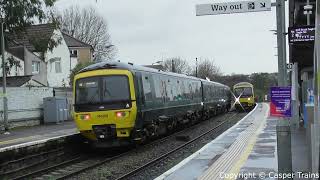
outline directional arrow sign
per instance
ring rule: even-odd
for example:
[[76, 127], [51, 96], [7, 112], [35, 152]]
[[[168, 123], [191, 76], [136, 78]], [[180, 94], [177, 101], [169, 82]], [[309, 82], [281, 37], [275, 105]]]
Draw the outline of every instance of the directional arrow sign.
[[196, 5], [196, 16], [211, 15], [225, 14], [240, 13], [252, 12], [265, 11], [271, 11], [271, 0], [257, 0], [253, 1], [249, 1], [233, 2], [224, 3], [206, 4], [202, 4]]

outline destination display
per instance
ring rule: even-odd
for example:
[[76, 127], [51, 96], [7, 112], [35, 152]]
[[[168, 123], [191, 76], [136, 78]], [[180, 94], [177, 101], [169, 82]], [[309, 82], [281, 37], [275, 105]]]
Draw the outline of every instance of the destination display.
[[291, 87], [271, 87], [270, 92], [271, 99], [270, 106], [270, 114], [271, 116], [282, 117], [291, 117], [292, 113], [291, 112]]
[[289, 31], [289, 36], [288, 34], [289, 39], [289, 43], [297, 43], [310, 42], [314, 42], [315, 38], [315, 27], [309, 26], [306, 26], [302, 27], [290, 27], [288, 33]]

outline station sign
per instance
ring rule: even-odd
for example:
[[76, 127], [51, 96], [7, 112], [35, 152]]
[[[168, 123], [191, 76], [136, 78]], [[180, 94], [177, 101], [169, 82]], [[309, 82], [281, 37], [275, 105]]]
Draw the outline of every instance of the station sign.
[[291, 87], [271, 87], [270, 92], [270, 99], [271, 97], [270, 104], [270, 116], [283, 117], [290, 117], [292, 116], [291, 107]]
[[227, 14], [238, 13], [256, 12], [261, 11], [271, 11], [271, 0], [257, 0], [253, 1], [248, 1], [232, 2], [220, 3], [206, 4], [202, 4], [196, 5], [196, 16], [211, 15]]
[[300, 27], [289, 27], [288, 30], [289, 36], [288, 34], [289, 42], [290, 43], [301, 43], [310, 42], [314, 42], [315, 38], [315, 27], [313, 26], [302, 26]]

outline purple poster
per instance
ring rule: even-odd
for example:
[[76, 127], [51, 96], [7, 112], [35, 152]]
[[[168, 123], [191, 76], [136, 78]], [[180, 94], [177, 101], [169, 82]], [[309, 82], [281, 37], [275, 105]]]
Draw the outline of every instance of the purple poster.
[[291, 117], [291, 87], [271, 87], [270, 94], [271, 98], [270, 107], [270, 114], [271, 116], [284, 117]]

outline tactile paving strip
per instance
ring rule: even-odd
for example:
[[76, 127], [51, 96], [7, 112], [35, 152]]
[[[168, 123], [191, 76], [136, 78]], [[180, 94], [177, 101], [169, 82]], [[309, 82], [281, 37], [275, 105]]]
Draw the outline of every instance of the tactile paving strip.
[[[241, 167], [236, 167], [234, 166], [239, 166], [238, 162], [247, 154], [248, 156], [249, 152], [245, 153], [244, 152], [248, 151], [248, 145], [250, 144], [254, 144], [257, 135], [262, 126], [263, 125], [264, 125], [266, 120], [265, 115], [265, 113], [258, 112], [260, 113], [258, 114], [263, 116], [254, 116], [258, 113], [253, 113], [252, 115], [248, 117], [244, 123], [248, 124], [248, 125], [247, 129], [240, 134], [235, 141], [224, 154], [211, 165], [202, 176], [199, 177], [200, 180], [204, 180], [221, 179], [221, 173], [228, 173], [232, 170], [236, 169]], [[260, 111], [267, 111], [267, 108], [265, 108], [261, 107]]]

